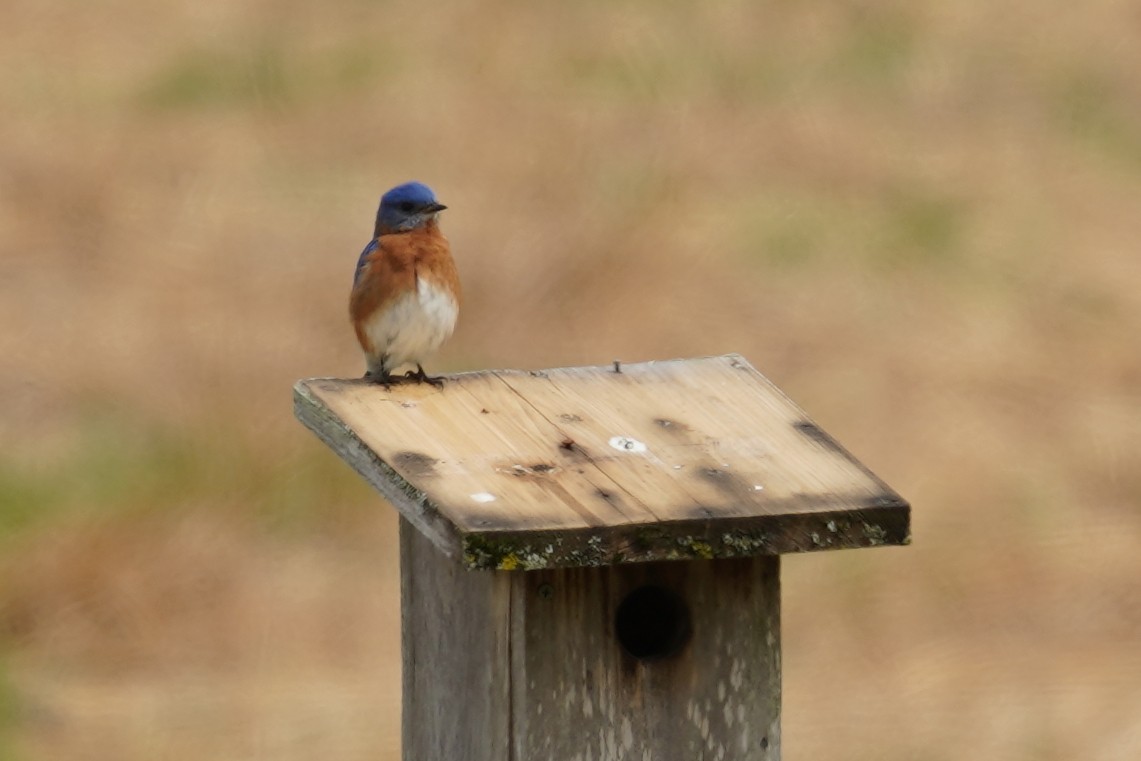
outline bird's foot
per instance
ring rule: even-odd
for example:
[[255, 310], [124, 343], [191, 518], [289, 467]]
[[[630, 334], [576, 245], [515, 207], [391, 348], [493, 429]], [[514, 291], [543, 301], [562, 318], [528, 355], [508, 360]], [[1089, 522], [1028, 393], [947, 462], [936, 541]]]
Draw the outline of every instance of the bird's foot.
[[367, 371], [363, 377], [364, 380], [374, 384], [383, 386], [386, 391], [391, 391], [391, 386], [404, 380], [387, 372], [375, 373], [372, 371]]
[[431, 377], [427, 375], [420, 364], [417, 364], [417, 370], [414, 372], [410, 371], [406, 373], [406, 377], [420, 383], [427, 383], [437, 388], [442, 388], [444, 384], [444, 377]]

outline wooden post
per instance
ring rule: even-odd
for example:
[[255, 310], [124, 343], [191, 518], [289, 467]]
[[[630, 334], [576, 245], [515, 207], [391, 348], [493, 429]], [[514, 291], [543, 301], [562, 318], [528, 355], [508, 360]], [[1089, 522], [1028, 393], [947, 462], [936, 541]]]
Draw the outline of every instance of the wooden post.
[[779, 553], [908, 543], [910, 508], [738, 355], [702, 359], [535, 372], [491, 371], [454, 376], [442, 390], [418, 386], [379, 387], [358, 381], [312, 379], [296, 385], [298, 417], [385, 495], [400, 513], [404, 679], [404, 757], [406, 761], [601, 760], [684, 758], [774, 760], [780, 757]]

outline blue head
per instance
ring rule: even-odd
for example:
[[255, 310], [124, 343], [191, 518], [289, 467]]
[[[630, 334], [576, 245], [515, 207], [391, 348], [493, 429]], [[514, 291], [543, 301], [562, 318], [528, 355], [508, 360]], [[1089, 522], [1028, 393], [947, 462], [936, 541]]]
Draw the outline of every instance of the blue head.
[[404, 232], [421, 227], [436, 218], [436, 214], [447, 207], [438, 202], [432, 190], [420, 182], [409, 182], [394, 187], [383, 195], [377, 213], [375, 235], [385, 233]]

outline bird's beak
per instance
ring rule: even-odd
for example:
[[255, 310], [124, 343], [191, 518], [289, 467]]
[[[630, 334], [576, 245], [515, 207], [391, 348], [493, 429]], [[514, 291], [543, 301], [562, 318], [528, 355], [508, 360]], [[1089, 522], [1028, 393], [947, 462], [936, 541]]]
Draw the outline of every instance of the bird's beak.
[[434, 202], [427, 205], [423, 208], [422, 213], [434, 213], [442, 211], [448, 208], [444, 205], [436, 202]]

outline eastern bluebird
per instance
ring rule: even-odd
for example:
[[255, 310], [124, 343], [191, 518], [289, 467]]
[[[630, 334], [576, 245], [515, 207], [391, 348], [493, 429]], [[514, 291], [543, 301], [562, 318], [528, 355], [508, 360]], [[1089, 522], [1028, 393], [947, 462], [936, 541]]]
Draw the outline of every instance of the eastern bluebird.
[[410, 182], [392, 188], [382, 196], [377, 214], [373, 240], [365, 247], [358, 260], [350, 301], [350, 317], [367, 362], [366, 378], [385, 385], [395, 382], [392, 370], [402, 365], [414, 364], [418, 370], [406, 373], [405, 378], [440, 386], [443, 379], [428, 377], [420, 364], [425, 356], [435, 351], [453, 332], [460, 301], [460, 289], [457, 271], [448, 244], [438, 225], [438, 214], [447, 207], [438, 202], [432, 190], [420, 182]]

